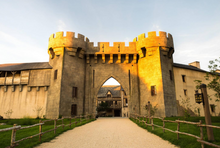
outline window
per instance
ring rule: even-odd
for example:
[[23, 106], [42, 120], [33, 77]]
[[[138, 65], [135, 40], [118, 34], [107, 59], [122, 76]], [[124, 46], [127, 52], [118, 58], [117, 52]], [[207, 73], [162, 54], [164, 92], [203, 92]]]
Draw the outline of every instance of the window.
[[115, 105], [117, 105], [117, 101], [115, 101]]
[[124, 107], [127, 107], [128, 105], [128, 101], [126, 97], [124, 100]]
[[182, 81], [185, 82], [186, 82], [185, 77], [187, 76], [183, 75], [182, 76]]
[[54, 80], [57, 79], [57, 71], [59, 70], [55, 70], [54, 73]]
[[72, 95], [73, 99], [75, 97], [77, 97], [77, 87], [73, 87], [72, 90]]
[[5, 77], [5, 72], [1, 72], [0, 70], [0, 77]]
[[214, 104], [210, 104], [211, 109], [212, 113], [215, 113], [215, 105]]
[[187, 90], [185, 88], [184, 90], [184, 94], [186, 97], [187, 94]]
[[151, 86], [151, 96], [157, 95], [156, 94], [156, 86]]
[[111, 95], [109, 94], [108, 93], [107, 98], [111, 98]]
[[71, 109], [71, 114], [72, 116], [76, 116], [77, 114], [77, 105], [76, 104], [72, 104]]
[[171, 69], [170, 71], [169, 69], [170, 79], [171, 80], [173, 80], [172, 73]]
[[144, 47], [142, 48], [141, 48], [143, 55], [143, 57], [146, 57], [146, 48]]

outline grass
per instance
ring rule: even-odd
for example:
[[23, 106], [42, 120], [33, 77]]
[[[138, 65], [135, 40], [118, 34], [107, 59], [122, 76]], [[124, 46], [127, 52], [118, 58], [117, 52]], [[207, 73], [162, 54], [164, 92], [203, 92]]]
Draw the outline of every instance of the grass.
[[[196, 138], [185, 135], [179, 134], [179, 140], [177, 140], [177, 134], [165, 130], [165, 133], [163, 133], [163, 129], [155, 126], [153, 131], [151, 126], [149, 126], [143, 125], [143, 123], [135, 122], [137, 121], [133, 119], [129, 119], [131, 120], [141, 127], [148, 130], [150, 132], [161, 137], [162, 139], [167, 140], [173, 144], [181, 147], [182, 148], [188, 147], [189, 148], [196, 148], [201, 147], [201, 143], [197, 142], [196, 139]], [[200, 130], [198, 126], [194, 125], [186, 124], [184, 123], [180, 123], [180, 132], [184, 132], [192, 134], [200, 137]], [[213, 143], [219, 145], [220, 145], [220, 129], [213, 129], [215, 140]], [[177, 123], [175, 123], [165, 122], [165, 128], [172, 129], [170, 130], [176, 131], [177, 129]], [[199, 120], [202, 120], [203, 124], [205, 124], [205, 118], [203, 117], [191, 117], [186, 120], [188, 121], [195, 122], [199, 122]], [[218, 126], [220, 126], [220, 117], [212, 117], [212, 124]], [[155, 125], [163, 126], [163, 124], [162, 120], [158, 119], [154, 119], [153, 121]], [[180, 120], [184, 120], [184, 118], [182, 117], [168, 117], [164, 119], [167, 120], [173, 120], [173, 121], [178, 119]], [[208, 141], [207, 135], [206, 128], [203, 128], [204, 140], [207, 141]], [[211, 148], [211, 146], [205, 145], [206, 148]]]
[[[33, 138], [25, 140], [19, 143], [19, 146], [16, 146], [16, 148], [28, 148], [36, 146], [42, 143], [43, 142], [47, 142], [53, 139], [57, 136], [66, 131], [85, 124], [95, 120], [96, 119], [91, 119], [88, 121], [84, 121], [81, 123], [77, 123], [77, 125], [73, 124], [71, 125], [71, 129], [68, 125], [66, 128], [65, 126], [63, 131], [62, 127], [57, 128], [56, 133], [55, 135], [54, 132], [54, 131], [49, 132], [43, 135], [42, 137], [42, 141], [40, 143], [39, 140], [39, 136], [37, 136]], [[0, 126], [0, 129], [11, 127], [16, 123], [18, 125], [25, 126], [38, 123], [40, 119], [12, 119], [8, 120], [0, 120], [1, 123], [7, 123], [7, 125], [4, 125]], [[35, 126], [35, 127], [20, 130], [16, 131], [16, 141], [26, 137], [34, 135], [39, 133], [39, 126]], [[0, 148], [4, 148], [10, 145], [11, 135], [12, 131], [6, 131], [4, 132], [0, 132]], [[54, 121], [49, 121], [51, 122], [46, 122], [45, 125], [42, 126], [42, 132], [44, 132], [46, 131], [54, 128]], [[70, 120], [68, 119], [64, 119], [64, 123], [65, 125], [69, 124]], [[60, 121], [57, 121], [57, 126], [62, 124], [62, 123], [61, 119]], [[76, 120], [74, 119], [73, 118], [71, 122], [73, 122]], [[78, 121], [80, 120], [78, 119], [77, 119]], [[27, 124], [30, 123], [32, 124]]]

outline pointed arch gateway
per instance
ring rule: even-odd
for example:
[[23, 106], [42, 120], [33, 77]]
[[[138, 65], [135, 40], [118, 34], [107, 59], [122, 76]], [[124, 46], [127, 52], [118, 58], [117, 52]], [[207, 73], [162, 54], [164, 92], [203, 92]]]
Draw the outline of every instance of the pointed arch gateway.
[[[132, 63], [131, 61], [127, 63], [125, 59], [126, 57], [123, 55], [121, 55], [121, 63], [114, 60], [114, 55], [113, 58], [113, 63], [109, 63], [110, 58], [106, 54], [106, 60], [104, 64], [103, 61], [103, 56], [99, 55], [97, 55], [97, 60], [95, 56], [94, 57], [89, 57], [90, 61], [86, 66], [85, 81], [85, 95], [83, 103], [83, 106], [79, 106], [78, 108], [83, 108], [83, 112], [86, 114], [90, 114], [97, 115], [98, 98], [97, 96], [100, 89], [103, 85], [109, 78], [113, 78], [122, 86], [124, 95], [123, 96], [124, 98], [127, 97], [127, 100], [120, 100], [121, 105], [121, 109], [118, 114], [120, 114], [116, 116], [129, 117], [131, 113], [139, 113], [139, 107], [140, 109], [139, 100], [138, 73], [138, 68], [137, 64]], [[115, 104], [115, 101], [111, 103]], [[111, 115], [114, 116], [114, 113]], [[116, 59], [117, 61], [117, 56]], [[113, 100], [116, 101], [118, 100]]]
[[101, 85], [98, 90], [96, 98], [96, 108], [97, 114], [98, 116], [117, 117], [128, 117], [128, 99], [125, 91], [123, 87], [120, 82], [116, 80], [113, 76], [111, 76], [106, 80], [102, 81]]

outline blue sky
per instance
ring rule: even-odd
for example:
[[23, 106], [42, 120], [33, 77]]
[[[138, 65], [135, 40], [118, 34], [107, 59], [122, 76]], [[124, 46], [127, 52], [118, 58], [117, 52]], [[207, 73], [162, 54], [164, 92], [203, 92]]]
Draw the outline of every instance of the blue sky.
[[47, 53], [48, 39], [51, 34], [60, 31], [71, 31], [85, 35], [93, 42], [97, 43], [102, 41], [109, 42], [116, 42], [120, 41], [128, 42], [140, 34], [152, 31], [165, 31], [173, 34], [175, 51], [174, 56], [174, 62], [178, 63], [187, 64], [194, 61], [200, 61], [202, 69], [208, 70], [208, 61], [220, 57], [220, 1], [218, 0], [169, 0], [170, 1], [162, 0], [131, 0], [92, 0], [62, 0], [58, 1], [54, 0], [9, 0], [7, 1], [0, 1], [0, 64], [7, 63], [42, 62], [49, 61], [49, 57]]

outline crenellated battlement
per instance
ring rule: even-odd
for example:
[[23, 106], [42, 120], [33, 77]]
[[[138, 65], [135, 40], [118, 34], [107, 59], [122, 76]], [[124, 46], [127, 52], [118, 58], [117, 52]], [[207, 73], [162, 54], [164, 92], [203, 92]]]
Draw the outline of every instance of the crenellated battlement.
[[137, 43], [138, 48], [139, 48], [146, 47], [144, 48], [159, 46], [175, 48], [173, 46], [173, 40], [172, 35], [168, 33], [168, 35], [167, 37], [167, 33], [162, 31], [159, 31], [159, 36], [156, 35], [156, 31], [151, 31], [153, 32], [148, 32], [148, 37], [145, 37], [145, 33], [139, 35], [138, 37], [134, 38], [134, 40], [133, 41]]
[[97, 46], [94, 46], [94, 42], [90, 42], [88, 38], [81, 34], [78, 34], [76, 38], [75, 36], [75, 32], [66, 32], [66, 36], [64, 36], [64, 32], [58, 32], [50, 36], [49, 41], [48, 49], [48, 53], [51, 54], [49, 50], [51, 47], [57, 56], [61, 54], [64, 47], [65, 47], [69, 55], [75, 56], [78, 48], [79, 49], [83, 51], [80, 51], [80, 57], [83, 57], [83, 54], [134, 54], [138, 53], [140, 54], [142, 53], [141, 49], [144, 48], [158, 47], [160, 46], [165, 51], [169, 51], [169, 49], [173, 49], [173, 39], [171, 34], [161, 31], [159, 31], [159, 36], [156, 35], [156, 31], [152, 31], [154, 32], [148, 32], [148, 37], [145, 37], [145, 33], [141, 34], [132, 41], [134, 42], [129, 42], [129, 46], [125, 46], [125, 42], [113, 42], [113, 47], [112, 45], [111, 47], [109, 42], [98, 42]]
[[134, 53], [138, 52], [136, 50], [136, 43], [134, 42], [129, 42], [129, 46], [125, 46], [125, 42], [113, 42], [113, 47], [112, 45], [111, 47], [109, 42], [99, 42], [99, 47], [98, 45], [99, 51], [97, 52], [102, 53]]
[[71, 39], [76, 38], [80, 40], [82, 41], [86, 41], [89, 42], [89, 39], [83, 35], [78, 33], [77, 36], [78, 37], [75, 37], [75, 32], [66, 32], [66, 36], [64, 36], [64, 32], [56, 32], [56, 33], [51, 35], [49, 39], [50, 42], [51, 39], [60, 38], [58, 39], [65, 38]]
[[76, 48], [80, 47], [85, 49], [86, 47], [86, 43], [89, 42], [89, 39], [83, 35], [81, 34], [77, 34], [77, 37], [75, 37], [75, 32], [66, 32], [66, 36], [64, 36], [64, 32], [56, 32], [56, 33], [51, 35], [49, 39], [49, 41], [48, 50], [49, 48], [66, 47], [78, 47]]

